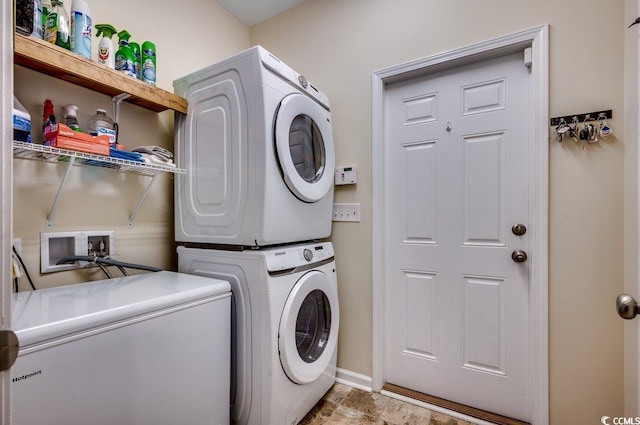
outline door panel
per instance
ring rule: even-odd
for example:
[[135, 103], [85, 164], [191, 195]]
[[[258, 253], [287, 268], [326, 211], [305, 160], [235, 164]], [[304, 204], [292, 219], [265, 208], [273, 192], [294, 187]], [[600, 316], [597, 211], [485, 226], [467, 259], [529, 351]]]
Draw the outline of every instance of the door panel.
[[515, 263], [511, 257], [512, 250], [519, 249], [529, 252], [529, 235], [516, 236], [510, 231], [513, 224], [522, 223], [529, 227], [529, 145], [528, 114], [530, 77], [521, 54], [514, 54], [442, 72], [418, 77], [387, 85], [385, 97], [385, 238], [388, 242], [385, 257], [385, 324], [386, 330], [385, 377], [387, 382], [520, 420], [529, 420], [528, 263]]

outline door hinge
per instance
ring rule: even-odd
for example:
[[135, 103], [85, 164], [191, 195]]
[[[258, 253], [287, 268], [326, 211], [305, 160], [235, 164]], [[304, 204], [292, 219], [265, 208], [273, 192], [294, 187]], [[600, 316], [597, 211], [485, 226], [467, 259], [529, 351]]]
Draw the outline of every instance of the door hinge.
[[19, 348], [19, 344], [18, 339], [16, 335], [13, 331], [9, 330], [0, 330], [0, 371], [4, 371], [8, 370], [12, 367], [16, 360], [18, 355]]
[[532, 48], [530, 47], [524, 49], [524, 63], [525, 67], [530, 68], [531, 68], [532, 64]]

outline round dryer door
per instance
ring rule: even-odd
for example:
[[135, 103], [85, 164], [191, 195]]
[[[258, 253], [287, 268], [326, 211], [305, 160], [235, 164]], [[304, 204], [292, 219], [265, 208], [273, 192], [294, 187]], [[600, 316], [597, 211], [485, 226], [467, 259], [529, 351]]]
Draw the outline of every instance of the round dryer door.
[[339, 311], [337, 289], [328, 276], [318, 271], [311, 271], [303, 276], [296, 284], [288, 297], [284, 307], [280, 323], [278, 340], [281, 363], [286, 374], [293, 382], [300, 384], [307, 384], [317, 379], [325, 372], [331, 361], [337, 345], [339, 321]]
[[275, 125], [276, 150], [285, 181], [290, 191], [302, 201], [311, 203], [320, 200], [328, 193], [332, 186], [334, 178], [335, 156], [332, 135], [332, 131], [329, 112], [307, 96], [300, 94], [290, 94], [283, 99], [278, 110]]

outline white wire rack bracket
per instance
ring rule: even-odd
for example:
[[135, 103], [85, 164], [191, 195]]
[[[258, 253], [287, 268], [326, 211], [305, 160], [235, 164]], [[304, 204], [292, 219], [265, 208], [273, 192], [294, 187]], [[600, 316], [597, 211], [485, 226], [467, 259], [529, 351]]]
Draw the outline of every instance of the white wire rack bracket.
[[75, 166], [95, 167], [116, 169], [120, 172], [137, 174], [152, 177], [141, 197], [129, 218], [129, 226], [132, 226], [137, 213], [148, 194], [162, 172], [177, 174], [186, 174], [186, 170], [180, 168], [158, 164], [149, 164], [106, 156], [63, 149], [37, 144], [13, 141], [14, 158], [66, 163], [67, 169], [58, 189], [45, 223], [47, 229], [52, 228], [56, 209], [69, 177], [71, 169]]

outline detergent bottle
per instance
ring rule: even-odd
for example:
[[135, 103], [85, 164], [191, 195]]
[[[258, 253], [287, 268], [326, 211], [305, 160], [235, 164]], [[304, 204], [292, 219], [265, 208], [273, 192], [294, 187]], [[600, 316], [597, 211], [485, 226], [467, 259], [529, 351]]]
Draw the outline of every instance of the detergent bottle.
[[119, 42], [119, 48], [116, 53], [115, 58], [115, 69], [123, 72], [127, 75], [136, 78], [135, 70], [134, 65], [135, 58], [131, 49], [128, 41], [131, 35], [125, 30], [118, 32]]
[[72, 51], [90, 60], [91, 60], [91, 46], [92, 24], [91, 14], [88, 3], [82, 0], [73, 0], [71, 8], [71, 24], [70, 45]]
[[98, 46], [98, 63], [105, 65], [110, 68], [115, 69], [115, 52], [113, 43], [111, 39], [113, 35], [117, 33], [117, 31], [111, 24], [95, 24], [96, 34], [98, 37], [102, 36]]
[[55, 44], [68, 50], [70, 49], [70, 36], [69, 17], [64, 6], [64, 0], [51, 0], [52, 9], [47, 14], [44, 30], [44, 39], [49, 42]]

